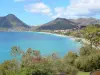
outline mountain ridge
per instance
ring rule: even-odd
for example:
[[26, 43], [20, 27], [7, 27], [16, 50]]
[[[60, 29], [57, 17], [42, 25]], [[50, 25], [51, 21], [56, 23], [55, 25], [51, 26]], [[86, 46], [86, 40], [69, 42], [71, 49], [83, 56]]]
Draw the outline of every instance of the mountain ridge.
[[61, 18], [59, 17], [51, 21], [41, 25], [42, 26], [29, 26], [23, 22], [13, 14], [8, 14], [8, 15], [0, 17], [0, 29], [5, 28], [10, 29], [14, 29], [12, 28], [17, 29], [23, 29], [23, 27], [25, 31], [25, 29], [28, 30], [26, 29], [30, 30], [28, 29], [33, 30], [61, 30], [70, 29], [77, 28], [79, 26], [85, 26], [93, 24], [99, 24], [100, 26], [100, 19], [92, 18], [93, 17], [88, 18], [84, 18], [72, 19]]
[[16, 16], [12, 14], [8, 14], [8, 15], [1, 17], [0, 18], [0, 28], [29, 28], [29, 26], [16, 17]]
[[36, 29], [41, 30], [56, 30], [67, 29], [71, 29], [76, 28], [81, 26], [85, 26], [97, 24], [100, 24], [100, 19], [98, 19], [90, 17], [91, 18], [84, 18], [72, 19], [60, 18], [56, 18], [56, 19], [42, 25], [38, 28]]
[[75, 25], [77, 24], [67, 19], [63, 18], [56, 18], [56, 19], [49, 22], [40, 26], [38, 29], [39, 30], [53, 30], [66, 29], [70, 29], [78, 27]]
[[98, 19], [90, 17], [91, 18], [83, 18], [73, 19], [69, 19], [69, 20], [74, 22], [77, 23], [78, 26], [84, 25], [85, 26], [93, 24], [100, 24], [100, 19]]

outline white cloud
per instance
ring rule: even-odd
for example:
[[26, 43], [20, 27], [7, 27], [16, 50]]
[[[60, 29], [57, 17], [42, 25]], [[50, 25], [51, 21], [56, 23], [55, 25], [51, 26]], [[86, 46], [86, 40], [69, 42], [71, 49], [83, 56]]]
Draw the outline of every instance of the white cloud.
[[59, 7], [55, 8], [55, 13], [57, 14], [52, 17], [54, 18], [59, 17], [72, 18], [85, 17], [93, 16], [100, 15], [100, 0], [70, 0], [70, 5], [66, 7]]
[[25, 9], [27, 12], [36, 13], [48, 15], [52, 15], [51, 10], [48, 6], [41, 2], [33, 4], [32, 4], [25, 6]]
[[66, 14], [65, 11], [66, 9], [63, 7], [58, 7], [54, 9], [56, 14], [57, 15], [52, 16], [52, 18], [63, 17], [64, 17], [64, 14]]

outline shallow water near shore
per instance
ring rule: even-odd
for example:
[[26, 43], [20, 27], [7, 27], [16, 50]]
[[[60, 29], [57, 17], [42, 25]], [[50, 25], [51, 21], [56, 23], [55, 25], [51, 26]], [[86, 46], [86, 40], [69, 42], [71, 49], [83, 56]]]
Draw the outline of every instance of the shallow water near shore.
[[61, 56], [63, 56], [69, 51], [75, 51], [75, 52], [79, 50], [81, 46], [81, 44], [75, 41], [74, 41], [69, 37], [64, 37], [51, 34], [42, 33], [34, 32], [0, 32], [0, 63], [4, 61], [5, 60], [9, 60], [13, 58], [10, 54], [11, 48], [13, 46], [19, 46], [22, 50], [26, 51], [26, 49], [31, 48], [34, 50], [39, 50], [41, 53], [41, 55], [46, 56], [51, 54], [55, 52], [56, 53]]

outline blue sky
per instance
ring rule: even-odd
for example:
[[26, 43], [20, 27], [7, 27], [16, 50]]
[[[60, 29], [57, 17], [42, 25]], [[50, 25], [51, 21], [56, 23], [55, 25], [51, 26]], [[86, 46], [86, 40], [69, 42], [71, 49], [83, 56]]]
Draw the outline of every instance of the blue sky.
[[14, 14], [20, 19], [24, 22], [29, 25], [40, 25], [48, 22], [58, 17], [67, 18], [76, 18], [87, 17], [91, 17], [100, 18], [100, 0], [0, 0], [0, 16], [4, 16], [8, 14]]

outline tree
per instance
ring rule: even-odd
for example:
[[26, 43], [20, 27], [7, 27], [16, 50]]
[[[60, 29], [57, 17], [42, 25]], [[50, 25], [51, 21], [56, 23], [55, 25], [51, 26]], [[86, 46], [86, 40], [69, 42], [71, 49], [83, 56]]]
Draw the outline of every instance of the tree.
[[18, 56], [24, 52], [19, 48], [21, 47], [13, 46], [11, 49], [11, 55], [16, 56], [14, 57]]
[[33, 50], [33, 52], [34, 56], [39, 57], [41, 56], [40, 53], [41, 52], [37, 50]]
[[67, 63], [64, 63], [64, 62], [60, 60], [55, 60], [57, 61], [52, 63], [53, 65], [53, 67], [52, 67], [55, 71], [57, 73], [53, 75], [57, 75], [56, 74], [59, 75], [77, 75], [78, 70], [73, 66]]
[[83, 38], [87, 39], [89, 42], [92, 49], [93, 45], [98, 46], [99, 45], [100, 47], [100, 28], [99, 28], [95, 26], [91, 25], [89, 26], [88, 26], [81, 31], [81, 32], [83, 36]]
[[90, 45], [86, 45], [88, 44], [85, 45], [81, 47], [79, 52], [80, 56], [88, 56], [88, 55], [96, 53], [97, 50], [94, 48], [91, 49]]
[[16, 60], [8, 60], [4, 62], [5, 63], [0, 64], [0, 75], [16, 75], [16, 72], [17, 74], [20, 70], [19, 64], [20, 65]]
[[77, 53], [71, 52], [67, 52], [69, 53], [64, 56], [64, 62], [67, 64], [71, 64], [72, 66], [75, 60], [78, 56]]
[[30, 56], [31, 55], [33, 55], [32, 49], [30, 48], [28, 48], [26, 52], [26, 54]]
[[75, 62], [75, 67], [79, 69], [81, 71], [89, 72], [90, 71], [96, 70], [100, 68], [100, 53], [95, 53], [97, 54], [92, 54], [88, 56], [82, 56], [76, 59]]

